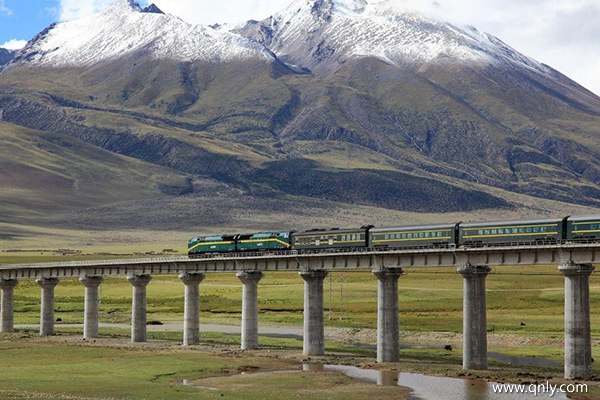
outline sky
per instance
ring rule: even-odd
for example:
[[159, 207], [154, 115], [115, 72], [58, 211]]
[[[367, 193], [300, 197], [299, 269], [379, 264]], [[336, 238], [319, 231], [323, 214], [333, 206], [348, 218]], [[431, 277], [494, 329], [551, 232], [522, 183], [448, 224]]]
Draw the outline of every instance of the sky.
[[[492, 34], [522, 53], [551, 66], [596, 93], [600, 95], [600, 0], [394, 0], [398, 8], [419, 11], [433, 17], [461, 25], [472, 25], [481, 30]], [[17, 48], [32, 38], [52, 22], [67, 20], [90, 14], [120, 0], [0, 0], [0, 47]], [[267, 17], [288, 5], [293, 0], [209, 0], [152, 0], [165, 12], [174, 14], [191, 23], [211, 24], [218, 22], [237, 22], [253, 19], [259, 20]], [[139, 0], [140, 4], [147, 5], [149, 0]]]

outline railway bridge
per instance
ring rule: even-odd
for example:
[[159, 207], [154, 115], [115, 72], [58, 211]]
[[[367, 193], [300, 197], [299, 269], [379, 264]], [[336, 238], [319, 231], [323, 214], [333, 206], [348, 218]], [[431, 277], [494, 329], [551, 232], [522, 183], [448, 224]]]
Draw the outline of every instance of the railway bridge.
[[54, 334], [54, 290], [61, 278], [78, 277], [85, 289], [84, 338], [98, 337], [98, 318], [99, 288], [105, 276], [126, 276], [133, 288], [132, 305], [131, 340], [135, 342], [146, 342], [146, 287], [152, 275], [177, 274], [185, 286], [183, 345], [198, 344], [200, 339], [199, 308], [199, 286], [207, 273], [236, 273], [243, 286], [241, 337], [241, 349], [254, 349], [258, 347], [258, 284], [265, 272], [298, 271], [304, 282], [304, 312], [303, 353], [310, 356], [324, 355], [323, 282], [329, 271], [369, 269], [378, 280], [378, 317], [377, 362], [394, 362], [399, 360], [399, 331], [398, 280], [406, 267], [454, 267], [463, 278], [463, 368], [468, 369], [487, 369], [487, 341], [485, 280], [492, 266], [541, 265], [556, 265], [565, 278], [565, 362], [565, 379], [590, 378], [592, 373], [589, 286], [589, 277], [594, 270], [593, 264], [600, 261], [600, 243], [588, 244], [550, 244], [471, 248], [425, 248], [378, 250], [366, 248], [315, 253], [285, 252], [207, 255], [201, 258], [180, 257], [6, 265], [0, 265], [1, 313], [1, 332], [13, 331], [13, 293], [18, 280], [35, 278], [41, 289], [40, 335]]

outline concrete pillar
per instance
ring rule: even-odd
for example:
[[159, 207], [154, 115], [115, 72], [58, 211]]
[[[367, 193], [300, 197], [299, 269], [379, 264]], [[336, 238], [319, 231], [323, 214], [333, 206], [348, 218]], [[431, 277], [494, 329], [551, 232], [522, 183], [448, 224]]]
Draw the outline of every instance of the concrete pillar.
[[475, 266], [468, 264], [456, 270], [463, 276], [463, 368], [473, 370], [484, 370], [488, 368], [487, 355], [487, 331], [486, 308], [485, 279], [490, 271], [489, 266]]
[[595, 270], [591, 264], [578, 264], [570, 263], [559, 267], [559, 271], [565, 276], [565, 338], [564, 343], [565, 358], [564, 373], [565, 379], [589, 379], [592, 375], [591, 333], [590, 328], [589, 276]]
[[103, 281], [103, 276], [81, 276], [79, 279], [85, 288], [84, 317], [84, 328], [83, 335], [84, 339], [97, 338], [99, 330], [99, 287]]
[[9, 279], [7, 280], [0, 278], [1, 300], [1, 319], [0, 332], [14, 332], [14, 288], [17, 286], [18, 282], [16, 279]]
[[59, 282], [59, 278], [45, 278], [41, 277], [36, 281], [41, 288], [41, 305], [40, 328], [40, 335], [44, 336], [46, 335], [54, 335], [54, 289]]
[[323, 301], [323, 282], [328, 273], [326, 270], [304, 270], [299, 273], [305, 282], [304, 289], [304, 314], [303, 347], [303, 353], [308, 356], [313, 356], [324, 355], [325, 351], [324, 338]]
[[200, 340], [200, 333], [199, 314], [200, 310], [199, 305], [199, 286], [205, 277], [204, 273], [181, 273], [179, 277], [185, 285], [184, 325], [183, 340], [183, 345], [186, 346], [199, 344]]
[[243, 287], [242, 315], [241, 338], [241, 350], [258, 349], [258, 282], [263, 278], [263, 273], [259, 271], [243, 271], [236, 274], [242, 283]]
[[131, 342], [146, 342], [146, 288], [152, 277], [148, 275], [131, 275], [126, 277], [133, 287], [132, 310], [132, 319]]
[[377, 357], [377, 362], [395, 362], [399, 361], [399, 317], [398, 294], [398, 279], [403, 273], [402, 268], [382, 268], [373, 271], [374, 275], [378, 278], [378, 296]]

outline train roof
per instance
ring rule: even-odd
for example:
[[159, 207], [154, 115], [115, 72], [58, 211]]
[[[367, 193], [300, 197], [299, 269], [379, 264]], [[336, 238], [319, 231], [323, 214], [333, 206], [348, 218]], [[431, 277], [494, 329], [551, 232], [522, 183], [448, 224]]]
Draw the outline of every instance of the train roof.
[[345, 229], [337, 229], [324, 229], [323, 230], [319, 229], [310, 230], [299, 232], [294, 233], [295, 236], [304, 235], [322, 235], [335, 234], [358, 233], [365, 233], [366, 229], [365, 228]]
[[447, 228], [453, 229], [457, 223], [453, 223], [439, 224], [419, 225], [415, 225], [394, 227], [387, 227], [373, 228], [369, 231], [372, 233], [387, 232], [397, 231], [414, 230], [420, 230], [443, 229], [449, 229]]
[[556, 219], [543, 219], [521, 220], [507, 220], [495, 221], [477, 222], [461, 223], [460, 227], [464, 228], [479, 227], [503, 226], [506, 225], [527, 225], [536, 224], [557, 223], [561, 223], [564, 218]]
[[260, 232], [244, 233], [238, 234], [236, 235], [243, 236], [254, 236], [258, 237], [262, 236], [267, 237], [267, 236], [276, 235], [289, 234], [294, 231], [272, 231], [268, 232]]
[[568, 221], [578, 222], [585, 221], [600, 221], [600, 214], [595, 214], [597, 215], [591, 215], [574, 217], [570, 217], [569, 216]]

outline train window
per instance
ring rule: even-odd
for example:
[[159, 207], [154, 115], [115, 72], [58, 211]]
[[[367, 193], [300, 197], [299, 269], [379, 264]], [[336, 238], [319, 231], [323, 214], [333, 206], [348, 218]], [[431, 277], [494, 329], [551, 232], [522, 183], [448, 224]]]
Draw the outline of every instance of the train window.
[[590, 226], [592, 230], [594, 230], [598, 229], [598, 226], [600, 225], [596, 224], [591, 224], [591, 226]]
[[539, 227], [534, 227], [533, 230], [534, 233], [538, 233], [539, 231]]
[[428, 232], [426, 232], [425, 235], [426, 238], [430, 237], [430, 233]]
[[525, 228], [518, 228], [518, 233], [524, 233], [525, 232]]
[[490, 230], [484, 230], [484, 234], [487, 235], [489, 235], [490, 234]]
[[413, 237], [412, 233], [408, 233], [407, 236], [408, 239], [411, 239]]
[[547, 230], [547, 227], [541, 227], [540, 230], [542, 232], [547, 232], [548, 228]]
[[498, 228], [498, 234], [504, 234], [504, 229], [500, 228], [499, 230]]
[[386, 234], [384, 237], [385, 240], [389, 240], [389, 234]]
[[491, 231], [491, 235], [492, 234], [494, 235], [498, 233], [497, 229], [492, 229]]
[[532, 232], [532, 228], [531, 227], [527, 227], [526, 230], [527, 233], [531, 233]]
[[484, 231], [482, 230], [478, 230], [478, 235], [483, 235], [484, 233]]

